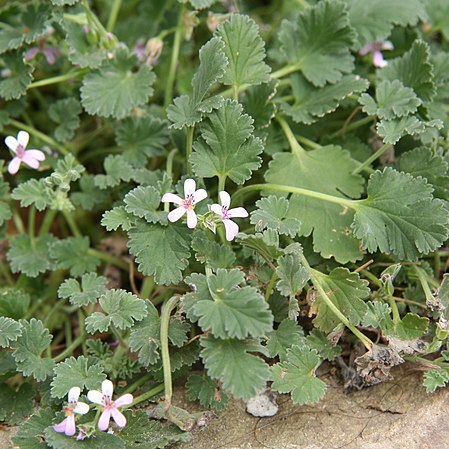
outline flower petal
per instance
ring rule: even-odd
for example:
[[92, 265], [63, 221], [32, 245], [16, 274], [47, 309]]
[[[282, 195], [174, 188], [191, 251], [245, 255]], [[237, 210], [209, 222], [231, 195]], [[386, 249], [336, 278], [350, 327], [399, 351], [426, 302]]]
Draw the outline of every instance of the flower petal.
[[17, 139], [15, 137], [11, 136], [7, 136], [5, 139], [5, 143], [8, 147], [9, 149], [15, 153], [18, 145]]
[[104, 395], [100, 392], [96, 390], [92, 390], [88, 392], [87, 397], [89, 400], [90, 401], [96, 404], [101, 405], [105, 405], [104, 402]]
[[113, 383], [109, 380], [107, 379], [102, 382], [102, 384], [101, 389], [104, 396], [108, 396], [108, 397], [112, 398], [114, 388]]
[[111, 415], [111, 410], [109, 409], [105, 409], [102, 413], [98, 422], [98, 426], [99, 430], [104, 431], [105, 431], [108, 429]]
[[29, 136], [28, 132], [24, 131], [19, 131], [17, 138], [18, 143], [25, 149], [28, 144], [29, 140]]
[[44, 153], [40, 150], [34, 149], [30, 149], [25, 152], [25, 154], [29, 154], [31, 156], [35, 159], [39, 161], [44, 161], [45, 159], [46, 158]]
[[181, 204], [183, 200], [177, 195], [170, 193], [165, 193], [163, 196], [161, 201], [164, 202], [170, 202], [176, 204]]
[[14, 157], [10, 162], [8, 165], [8, 172], [11, 174], [16, 174], [18, 171], [20, 167], [21, 163], [21, 159], [17, 157]]
[[65, 432], [66, 427], [67, 423], [67, 418], [65, 418], [62, 422], [57, 424], [53, 425], [53, 428], [55, 431], [60, 433]]
[[228, 241], [232, 241], [238, 233], [239, 232], [239, 228], [237, 224], [230, 220], [224, 218], [223, 222], [226, 232], [226, 238]]
[[373, 53], [373, 65], [380, 68], [385, 67], [387, 64], [387, 60], [386, 62], [381, 52], [379, 51], [377, 51]]
[[127, 421], [125, 417], [120, 411], [116, 409], [112, 409], [111, 411], [112, 417], [116, 424], [120, 427], [125, 427]]
[[216, 204], [212, 204], [210, 207], [211, 210], [215, 213], [221, 217], [223, 215], [222, 212], [222, 207], [220, 205]]
[[388, 40], [387, 40], [382, 43], [382, 50], [393, 50], [394, 48], [394, 46], [392, 42]]
[[230, 195], [225, 191], [220, 191], [219, 194], [220, 201], [222, 206], [229, 208], [231, 201]]
[[129, 405], [133, 402], [133, 398], [134, 399], [132, 394], [125, 394], [118, 398], [114, 401], [114, 405], [117, 407], [126, 406], [124, 405]]
[[243, 218], [248, 217], [248, 212], [242, 207], [237, 207], [239, 208], [235, 208], [228, 210], [228, 216], [231, 218]]
[[68, 393], [68, 402], [76, 403], [77, 402], [81, 391], [79, 387], [75, 386], [70, 389]]
[[85, 414], [89, 412], [89, 405], [83, 402], [78, 402], [76, 406], [73, 411], [78, 414], [84, 415]]
[[38, 161], [30, 155], [29, 156], [28, 152], [27, 150], [22, 158], [22, 161], [29, 166], [34, 169], [40, 168], [39, 167], [39, 161]]
[[66, 418], [67, 420], [66, 428], [65, 429], [65, 434], [68, 436], [72, 436], [76, 433], [75, 416], [72, 414]]
[[188, 194], [189, 195], [193, 195], [195, 192], [196, 188], [196, 184], [195, 180], [191, 179], [186, 179], [184, 183], [184, 194], [186, 198]]
[[35, 58], [40, 51], [41, 50], [37, 47], [32, 47], [27, 50], [25, 54], [25, 59], [27, 60], [31, 60]]
[[199, 189], [193, 193], [193, 198], [194, 196], [195, 203], [197, 203], [203, 200], [207, 197], [207, 193], [206, 190], [202, 189]]
[[187, 209], [187, 224], [188, 228], [192, 229], [196, 227], [197, 223], [197, 217], [196, 213], [192, 210]]
[[185, 208], [181, 206], [171, 211], [168, 215], [168, 219], [170, 222], [174, 222], [179, 220], [185, 214], [186, 210]]
[[361, 55], [365, 55], [373, 51], [374, 49], [374, 43], [368, 43], [368, 44], [364, 46], [360, 49], [358, 53]]

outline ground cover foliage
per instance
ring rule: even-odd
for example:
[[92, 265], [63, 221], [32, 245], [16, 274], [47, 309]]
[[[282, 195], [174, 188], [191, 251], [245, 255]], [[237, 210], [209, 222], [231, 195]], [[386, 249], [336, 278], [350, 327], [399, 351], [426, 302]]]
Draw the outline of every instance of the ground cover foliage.
[[[392, 367], [410, 360], [423, 370], [423, 387], [430, 393], [449, 383], [449, 280], [447, 276], [449, 223], [449, 89], [449, 0], [354, 0], [246, 1], [182, 0], [176, 1], [37, 0], [7, 2], [0, 7], [0, 130], [3, 136], [0, 183], [0, 421], [21, 426], [13, 443], [22, 449], [123, 448], [159, 448], [191, 438], [190, 430], [206, 424], [212, 412], [223, 411], [230, 397], [248, 400], [267, 388], [290, 395], [297, 404], [317, 403], [326, 393], [326, 383], [315, 374], [322, 362], [340, 367], [342, 380], [348, 390], [366, 387], [390, 379]], [[172, 404], [172, 384], [185, 385], [189, 398], [203, 405], [205, 413], [193, 414]]]

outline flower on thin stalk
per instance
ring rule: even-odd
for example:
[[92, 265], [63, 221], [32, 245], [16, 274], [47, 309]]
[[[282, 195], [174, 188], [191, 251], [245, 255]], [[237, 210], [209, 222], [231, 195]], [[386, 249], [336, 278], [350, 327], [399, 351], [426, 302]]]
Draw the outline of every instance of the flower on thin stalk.
[[34, 169], [39, 168], [40, 162], [46, 159], [42, 151], [35, 149], [25, 150], [29, 141], [29, 134], [25, 131], [19, 131], [17, 138], [11, 136], [5, 137], [5, 142], [14, 155], [15, 155], [8, 165], [8, 170], [11, 175], [17, 173], [22, 162]]
[[363, 47], [359, 50], [359, 54], [363, 56], [369, 53], [373, 54], [372, 55], [372, 61], [374, 66], [380, 68], [384, 67], [389, 63], [385, 60], [381, 51], [384, 50], [393, 50], [394, 48], [392, 42], [388, 41], [376, 41], [368, 44]]
[[37, 46], [28, 49], [25, 54], [25, 60], [31, 60], [35, 59], [37, 55], [42, 54], [46, 60], [49, 65], [53, 65], [56, 61], [61, 55], [59, 48], [52, 46], [47, 46], [45, 39], [38, 39]]
[[60, 433], [64, 433], [68, 436], [72, 436], [76, 433], [75, 414], [83, 415], [89, 412], [89, 407], [86, 403], [78, 401], [79, 396], [81, 391], [79, 387], [72, 387], [68, 394], [68, 405], [64, 406], [66, 417], [62, 422], [53, 426], [54, 430]]
[[231, 201], [230, 195], [225, 191], [220, 191], [219, 194], [221, 205], [217, 204], [213, 204], [211, 207], [211, 210], [220, 217], [222, 221], [226, 231], [226, 239], [231, 242], [239, 232], [239, 226], [230, 219], [237, 218], [243, 218], [248, 217], [248, 212], [242, 207], [235, 208], [229, 209]]
[[196, 182], [192, 179], [187, 179], [184, 183], [184, 190], [185, 198], [183, 199], [176, 195], [171, 193], [164, 194], [162, 198], [162, 202], [167, 202], [176, 204], [178, 207], [169, 213], [168, 216], [169, 221], [174, 222], [178, 220], [187, 214], [187, 226], [190, 228], [195, 228], [197, 224], [197, 216], [194, 210], [195, 207], [198, 202], [204, 200], [207, 196], [207, 192], [203, 189], [196, 190]]
[[127, 423], [125, 416], [117, 408], [129, 405], [133, 402], [133, 396], [130, 394], [125, 394], [114, 401], [112, 401], [113, 388], [113, 383], [109, 380], [104, 380], [102, 383], [101, 392], [95, 390], [89, 391], [87, 396], [90, 401], [103, 407], [103, 410], [98, 423], [99, 430], [104, 431], [108, 429], [111, 417], [115, 422], [118, 427], [124, 427]]

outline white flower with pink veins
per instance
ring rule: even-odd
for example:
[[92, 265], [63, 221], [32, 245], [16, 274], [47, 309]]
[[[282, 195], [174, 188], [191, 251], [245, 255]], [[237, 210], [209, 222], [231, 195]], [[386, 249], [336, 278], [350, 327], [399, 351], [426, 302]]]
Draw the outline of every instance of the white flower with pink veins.
[[104, 431], [108, 429], [111, 417], [119, 427], [125, 427], [127, 421], [125, 417], [117, 408], [129, 405], [133, 402], [133, 396], [130, 394], [125, 394], [113, 401], [112, 402], [113, 384], [110, 380], [103, 380], [102, 385], [101, 392], [95, 390], [89, 391], [87, 396], [90, 401], [103, 407], [102, 413], [98, 422], [98, 426], [99, 430]]
[[231, 209], [229, 209], [231, 201], [230, 195], [225, 191], [220, 191], [219, 194], [221, 205], [217, 204], [213, 204], [211, 207], [211, 210], [220, 217], [222, 221], [226, 231], [226, 238], [228, 241], [232, 241], [238, 233], [239, 229], [238, 225], [230, 219], [237, 218], [243, 218], [248, 217], [248, 213], [243, 207], [239, 207]]
[[26, 150], [29, 140], [29, 134], [25, 131], [19, 131], [17, 138], [9, 136], [5, 138], [5, 142], [14, 155], [15, 155], [8, 165], [8, 170], [11, 175], [17, 173], [22, 162], [34, 169], [39, 168], [40, 162], [46, 159], [42, 151], [35, 149]]
[[184, 183], [184, 192], [185, 198], [183, 199], [177, 195], [170, 193], [165, 193], [162, 198], [162, 202], [167, 202], [176, 204], [178, 207], [168, 214], [168, 219], [171, 223], [177, 221], [187, 214], [187, 226], [190, 228], [195, 228], [197, 224], [197, 216], [194, 210], [197, 203], [203, 200], [207, 197], [207, 192], [203, 189], [196, 190], [196, 182], [192, 179], [186, 179]]
[[78, 401], [79, 396], [81, 391], [79, 387], [73, 387], [69, 390], [68, 397], [68, 405], [64, 406], [66, 417], [62, 422], [54, 425], [53, 427], [56, 432], [64, 433], [68, 436], [72, 436], [76, 433], [75, 414], [83, 415], [89, 412], [89, 407], [86, 403]]

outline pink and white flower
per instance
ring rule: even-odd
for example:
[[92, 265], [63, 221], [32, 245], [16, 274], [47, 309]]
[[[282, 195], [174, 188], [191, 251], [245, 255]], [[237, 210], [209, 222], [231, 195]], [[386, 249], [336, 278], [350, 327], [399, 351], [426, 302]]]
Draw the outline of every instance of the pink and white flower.
[[169, 221], [174, 222], [178, 220], [187, 214], [187, 226], [190, 228], [195, 228], [197, 224], [197, 216], [194, 210], [197, 203], [203, 200], [207, 197], [207, 192], [203, 189], [196, 190], [196, 182], [192, 179], [187, 179], [184, 183], [184, 192], [185, 198], [183, 199], [175, 194], [169, 193], [164, 194], [162, 198], [162, 202], [167, 202], [176, 204], [178, 207], [169, 213], [168, 216]]
[[222, 221], [226, 231], [226, 238], [228, 241], [232, 241], [238, 233], [239, 229], [238, 225], [230, 219], [237, 218], [243, 218], [248, 217], [248, 212], [242, 207], [235, 208], [229, 209], [231, 201], [230, 195], [225, 191], [220, 191], [219, 194], [221, 205], [217, 204], [213, 204], [211, 207], [211, 210], [220, 217]]
[[384, 67], [389, 63], [383, 58], [382, 50], [393, 50], [394, 48], [392, 42], [388, 41], [375, 41], [377, 42], [372, 42], [366, 45], [359, 50], [359, 55], [365, 55], [371, 52], [372, 56], [373, 65], [380, 68]]
[[64, 433], [68, 436], [72, 436], [76, 433], [75, 414], [83, 415], [89, 412], [89, 407], [86, 403], [78, 401], [79, 396], [81, 391], [79, 387], [72, 387], [68, 394], [68, 404], [64, 408], [65, 413], [66, 417], [62, 422], [53, 426], [54, 430], [57, 432]]
[[34, 169], [39, 168], [40, 162], [46, 159], [42, 151], [35, 149], [26, 150], [29, 140], [29, 134], [25, 131], [19, 131], [17, 138], [9, 136], [5, 138], [5, 142], [14, 155], [15, 155], [8, 165], [8, 170], [11, 175], [17, 173], [22, 162]]
[[103, 407], [103, 410], [98, 423], [99, 430], [104, 431], [108, 429], [111, 417], [119, 427], [124, 427], [127, 423], [125, 416], [117, 408], [129, 405], [133, 402], [133, 396], [130, 394], [125, 394], [114, 401], [112, 401], [113, 388], [113, 383], [109, 380], [104, 380], [102, 383], [101, 392], [95, 390], [89, 391], [87, 396], [90, 401]]

